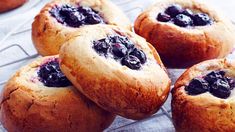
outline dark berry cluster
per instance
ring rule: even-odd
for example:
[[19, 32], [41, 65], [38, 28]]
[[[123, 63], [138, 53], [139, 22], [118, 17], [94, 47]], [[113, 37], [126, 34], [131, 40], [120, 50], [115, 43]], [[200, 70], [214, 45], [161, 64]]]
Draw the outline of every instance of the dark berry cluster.
[[209, 92], [213, 95], [217, 97], [225, 99], [229, 97], [231, 93], [231, 90], [234, 89], [235, 85], [235, 81], [232, 78], [228, 77], [225, 76], [225, 72], [223, 71], [213, 71], [211, 72], [205, 76], [204, 76], [201, 78], [196, 78], [192, 79], [188, 86], [184, 89], [189, 92], [187, 93], [191, 95], [196, 95], [204, 93], [208, 91]]
[[119, 35], [110, 35], [105, 38], [93, 42], [93, 47], [98, 54], [103, 55], [106, 57], [111, 56], [116, 60], [120, 60], [122, 65], [124, 65], [130, 68], [130, 69], [134, 69], [136, 70], [141, 68], [141, 65], [145, 63], [147, 59], [145, 53], [141, 50], [135, 47], [135, 46], [132, 41], [131, 41], [126, 37]]
[[191, 9], [183, 9], [180, 5], [176, 4], [169, 6], [165, 11], [158, 14], [157, 19], [158, 21], [165, 22], [172, 22], [176, 25], [177, 25], [181, 27], [194, 26], [203, 26], [214, 23], [213, 22], [212, 20], [207, 14], [203, 13], [198, 13], [194, 14]]
[[81, 6], [76, 7], [69, 5], [65, 5], [58, 7], [54, 7], [50, 12], [52, 16], [56, 18], [58, 22], [69, 26], [72, 27], [79, 27], [83, 25], [88, 25], [95, 24], [104, 23], [103, 19], [102, 18], [98, 13], [98, 12], [94, 10], [89, 7], [85, 7]]
[[59, 66], [58, 59], [53, 59], [55, 60], [52, 60], [40, 66], [38, 73], [37, 71], [39, 79], [45, 86], [52, 87], [63, 87], [70, 86], [71, 84], [71, 83], [61, 71], [60, 67]]

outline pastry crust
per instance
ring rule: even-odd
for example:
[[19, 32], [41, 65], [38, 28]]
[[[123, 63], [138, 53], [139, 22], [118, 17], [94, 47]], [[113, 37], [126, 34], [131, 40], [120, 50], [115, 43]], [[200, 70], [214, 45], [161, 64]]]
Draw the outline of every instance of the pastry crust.
[[54, 58], [53, 56], [49, 57], [41, 58], [26, 66], [19, 70], [8, 82], [4, 88], [0, 98], [1, 102], [0, 117], [1, 122], [6, 129], [11, 132], [51, 132], [55, 131], [66, 132], [76, 132], [74, 131], [83, 132], [99, 132], [103, 130], [109, 126], [114, 119], [114, 115], [108, 112], [103, 110], [89, 100], [79, 92], [72, 86], [55, 88], [56, 87], [46, 87], [38, 80], [37, 75], [37, 70], [39, 66], [49, 59]]
[[207, 132], [211, 131], [222, 132], [230, 132], [234, 131], [235, 127], [235, 122], [234, 124], [235, 118], [234, 114], [235, 112], [235, 90], [231, 90], [231, 95], [226, 99], [217, 98], [208, 92], [198, 95], [194, 96], [188, 95], [185, 90], [185, 86], [188, 85], [189, 81], [196, 77], [200, 76], [205, 75], [205, 72], [216, 70], [224, 70], [230, 76], [234, 78], [235, 74], [234, 70], [235, 68], [235, 63], [233, 60], [225, 59], [214, 59], [216, 60], [211, 60], [200, 63], [190, 68], [179, 78], [175, 84], [174, 88], [172, 91], [172, 113], [174, 124], [176, 131], [183, 132], [189, 132], [187, 131], [194, 132]]
[[[71, 39], [63, 45], [60, 51], [60, 56], [61, 61], [60, 65], [63, 72], [80, 91], [98, 105], [108, 111], [118, 114], [127, 118], [136, 119], [146, 118], [157, 111], [167, 98], [170, 88], [170, 80], [160, 59], [155, 49], [141, 37], [127, 30], [122, 29], [118, 27], [105, 25], [85, 26], [77, 37]], [[143, 50], [148, 58], [146, 64], [144, 64], [140, 70], [132, 70], [113, 59], [100, 56], [92, 47], [92, 41], [101, 39], [114, 34], [118, 34], [126, 36], [139, 48]]]
[[131, 24], [128, 19], [120, 9], [108, 0], [54, 0], [46, 5], [36, 17], [32, 25], [32, 39], [34, 44], [36, 48], [39, 53], [40, 54], [44, 56], [49, 55], [53, 55], [58, 54], [60, 48], [62, 44], [66, 42], [66, 40], [67, 40], [74, 36], [74, 32], [81, 31], [81, 28], [74, 28], [67, 26], [63, 25], [56, 20], [49, 12], [52, 8], [59, 5], [68, 4], [74, 5], [79, 3], [80, 5], [84, 6], [88, 6], [99, 12], [99, 13], [104, 19], [106, 23], [111, 25], [115, 25], [131, 30]]
[[27, 0], [0, 0], [0, 13], [3, 12], [11, 10], [20, 6], [24, 4]]
[[[163, 0], [158, 2], [145, 11], [139, 16], [135, 22], [135, 32], [146, 39], [149, 42], [156, 48], [164, 63], [168, 67], [179, 67], [177, 68], [187, 67], [202, 61], [215, 58], [221, 58], [227, 55], [232, 49], [235, 42], [235, 32], [234, 27], [230, 21], [221, 14], [220, 14], [215, 10], [208, 6], [195, 0]], [[166, 8], [173, 4], [179, 4], [184, 8], [188, 8], [197, 11], [207, 13], [214, 21], [213, 25], [191, 27], [187, 28], [183, 28], [171, 23], [164, 22], [160, 22], [156, 20], [158, 13], [163, 12]]]

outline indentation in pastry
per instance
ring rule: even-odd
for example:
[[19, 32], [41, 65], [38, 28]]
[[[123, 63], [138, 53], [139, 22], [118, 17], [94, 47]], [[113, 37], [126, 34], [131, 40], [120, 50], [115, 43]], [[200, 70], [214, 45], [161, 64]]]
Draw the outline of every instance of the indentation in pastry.
[[185, 9], [181, 6], [178, 4], [173, 4], [166, 8], [165, 11], [159, 13], [157, 17], [157, 20], [163, 22], [170, 22], [181, 27], [187, 27], [192, 26], [190, 27], [199, 26], [204, 26], [208, 25], [213, 24], [213, 20], [210, 18], [208, 14], [199, 12], [192, 11], [192, 10], [187, 8]]
[[126, 66], [130, 68], [131, 69], [136, 69], [134, 70], [140, 69], [142, 64], [144, 64], [147, 60], [146, 56], [143, 50], [141, 50], [135, 47], [134, 43], [129, 39], [126, 37], [117, 34], [115, 35], [110, 35], [105, 38], [99, 40], [93, 41], [93, 47], [97, 53], [106, 57], [110, 57], [116, 60], [116, 61], [120, 61], [121, 64]]
[[79, 27], [83, 25], [94, 24], [104, 23], [103, 19], [98, 13], [98, 12], [89, 7], [81, 6], [76, 7], [68, 4], [64, 4], [66, 5], [58, 6], [54, 7], [50, 12], [52, 16], [56, 18], [59, 23], [72, 27]]
[[66, 87], [71, 85], [71, 83], [62, 72], [59, 66], [58, 58], [53, 58], [51, 61], [51, 59], [47, 62], [43, 64], [39, 67], [39, 69], [37, 73], [39, 77], [39, 79], [45, 86], [52, 87]]
[[188, 85], [188, 86], [185, 87], [185, 89], [188, 93], [190, 95], [196, 95], [201, 94], [207, 92], [209, 92], [216, 97], [225, 99], [229, 97], [231, 93], [231, 90], [233, 90], [235, 86], [235, 81], [230, 77], [226, 76], [226, 72], [222, 70], [216, 70], [218, 71], [213, 71], [209, 73], [204, 76], [195, 78], [190, 81]]

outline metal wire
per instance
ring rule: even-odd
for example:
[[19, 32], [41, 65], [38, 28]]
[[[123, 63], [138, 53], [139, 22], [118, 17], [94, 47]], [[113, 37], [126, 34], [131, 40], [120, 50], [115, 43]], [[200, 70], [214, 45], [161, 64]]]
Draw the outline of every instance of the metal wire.
[[[157, 118], [165, 115], [165, 112], [163, 112], [159, 114], [155, 114], [148, 118], [147, 118], [137, 121], [132, 122], [128, 124], [125, 124], [125, 125], [110, 129], [109, 131], [113, 131], [116, 130], [130, 126], [145, 122], [155, 118]], [[166, 113], [170, 114], [171, 110], [167, 110], [169, 111], [166, 111]], [[169, 117], [170, 121], [172, 121], [171, 115], [170, 118]], [[162, 111], [162, 108], [161, 109]]]

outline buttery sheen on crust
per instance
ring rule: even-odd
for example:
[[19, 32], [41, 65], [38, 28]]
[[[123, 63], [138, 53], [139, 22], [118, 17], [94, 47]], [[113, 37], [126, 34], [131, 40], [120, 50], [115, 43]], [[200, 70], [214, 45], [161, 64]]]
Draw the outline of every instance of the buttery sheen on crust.
[[27, 0], [0, 0], [0, 13], [3, 12], [11, 10], [20, 6], [24, 4]]
[[[85, 95], [101, 107], [109, 111], [131, 119], [140, 119], [149, 116], [157, 111], [167, 98], [170, 88], [170, 80], [160, 59], [156, 50], [142, 38], [135, 34], [127, 30], [122, 29], [118, 27], [105, 25], [85, 26], [78, 35], [78, 36], [71, 39], [63, 45], [60, 51], [60, 56], [61, 61], [60, 65], [63, 72], [78, 89]], [[111, 58], [107, 58], [98, 54], [92, 47], [92, 42], [106, 37], [113, 34], [117, 34], [127, 36], [130, 40], [134, 42], [136, 46], [144, 51], [147, 57], [147, 61], [140, 70], [132, 70], [125, 66], [123, 66], [117, 61]]]
[[87, 6], [99, 12], [99, 13], [104, 19], [107, 24], [111, 25], [115, 25], [131, 30], [131, 24], [128, 19], [120, 9], [111, 2], [108, 0], [54, 0], [46, 5], [36, 17], [32, 25], [32, 39], [34, 44], [36, 48], [39, 53], [40, 54], [44, 56], [49, 55], [53, 55], [58, 54], [60, 48], [62, 44], [66, 42], [66, 40], [67, 40], [74, 36], [74, 32], [81, 31], [81, 28], [74, 28], [67, 26], [63, 25], [56, 20], [49, 12], [52, 8], [59, 5], [68, 4], [74, 5], [78, 4], [82, 6]]
[[187, 94], [185, 90], [185, 86], [188, 85], [189, 81], [198, 76], [205, 75], [205, 72], [216, 70], [222, 70], [226, 71], [228, 75], [234, 78], [235, 76], [235, 62], [231, 60], [227, 59], [217, 59], [215, 60], [211, 60], [200, 63], [188, 69], [177, 81], [172, 92], [172, 113], [174, 124], [176, 131], [183, 132], [207, 132], [211, 131], [216, 132], [231, 132], [235, 130], [235, 115], [234, 117], [235, 109], [235, 90], [231, 91], [231, 95], [226, 99], [217, 98], [208, 92], [199, 95], [193, 96]]
[[9, 80], [1, 94], [1, 101], [0, 118], [1, 122], [6, 129], [10, 132], [54, 132], [58, 131], [63, 132], [99, 132], [103, 130], [109, 126], [113, 120], [115, 116], [108, 112], [103, 110], [89, 100], [79, 92], [72, 86], [55, 88], [56, 87], [47, 87], [42, 84], [38, 79], [37, 74], [37, 70], [39, 66], [49, 59], [53, 58], [53, 56], [49, 57], [41, 58], [28, 65], [24, 67], [20, 70]]
[[[164, 64], [169, 67], [187, 67], [202, 61], [215, 58], [221, 58], [227, 55], [231, 50], [235, 42], [235, 32], [234, 27], [230, 21], [221, 14], [220, 14], [215, 10], [195, 0], [161, 0], [142, 13], [135, 22], [135, 32], [146, 39], [149, 42], [156, 48], [163, 61]], [[157, 21], [157, 17], [158, 13], [163, 12], [166, 8], [173, 4], [180, 4], [183, 8], [187, 8], [204, 13], [207, 13], [214, 21], [213, 25], [191, 27], [187, 28], [183, 28], [176, 25], [172, 23], [162, 22]]]

